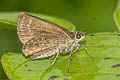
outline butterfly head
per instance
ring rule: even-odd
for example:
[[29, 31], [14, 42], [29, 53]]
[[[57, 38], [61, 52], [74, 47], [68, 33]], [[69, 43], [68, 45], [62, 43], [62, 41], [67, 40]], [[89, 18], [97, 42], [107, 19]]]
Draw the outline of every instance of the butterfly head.
[[75, 39], [78, 41], [80, 41], [84, 39], [86, 34], [86, 32], [75, 32]]

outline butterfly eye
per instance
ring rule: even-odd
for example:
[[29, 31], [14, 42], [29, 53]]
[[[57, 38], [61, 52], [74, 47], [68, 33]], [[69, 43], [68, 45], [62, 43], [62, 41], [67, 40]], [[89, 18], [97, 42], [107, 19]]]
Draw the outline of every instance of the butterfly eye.
[[81, 37], [80, 33], [79, 35], [78, 33], [76, 36], [77, 39], [80, 39]]

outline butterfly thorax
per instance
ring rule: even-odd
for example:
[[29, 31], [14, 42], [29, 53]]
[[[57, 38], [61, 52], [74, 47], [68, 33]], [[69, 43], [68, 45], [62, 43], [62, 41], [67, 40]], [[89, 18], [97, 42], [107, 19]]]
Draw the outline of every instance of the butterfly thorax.
[[85, 32], [74, 32], [72, 33], [73, 35], [73, 39], [70, 40], [65, 43], [67, 44], [63, 44], [60, 48], [60, 52], [62, 53], [65, 53], [70, 51], [74, 49], [80, 45], [79, 43], [83, 38], [84, 40], [85, 34]]

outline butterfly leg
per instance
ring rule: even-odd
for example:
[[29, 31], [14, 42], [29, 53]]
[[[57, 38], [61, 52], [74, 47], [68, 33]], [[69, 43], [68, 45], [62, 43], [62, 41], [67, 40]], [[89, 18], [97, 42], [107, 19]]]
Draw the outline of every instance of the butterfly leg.
[[48, 60], [53, 60], [51, 59], [55, 58], [55, 55], [53, 55], [53, 56], [48, 58]]
[[93, 58], [93, 56], [91, 56], [86, 45], [84, 43], [84, 50], [90, 58]]
[[72, 58], [72, 54], [76, 52], [80, 46], [79, 44], [74, 51], [73, 49], [72, 49], [69, 55], [68, 62], [68, 72], [69, 74], [70, 62]]
[[49, 69], [54, 65], [59, 56], [59, 53], [57, 53], [55, 59], [54, 60], [48, 68]]
[[71, 56], [70, 54], [70, 59], [72, 59], [72, 54], [73, 54], [79, 49], [80, 45], [78, 45], [72, 52]]

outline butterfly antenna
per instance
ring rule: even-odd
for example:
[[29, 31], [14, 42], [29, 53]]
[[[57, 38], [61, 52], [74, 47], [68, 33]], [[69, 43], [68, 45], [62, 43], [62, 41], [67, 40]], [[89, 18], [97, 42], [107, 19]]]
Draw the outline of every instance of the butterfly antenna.
[[92, 19], [86, 26], [91, 23], [95, 21], [96, 19], [96, 17]]
[[90, 24], [96, 20], [96, 17], [94, 18], [81, 29], [83, 29]]

